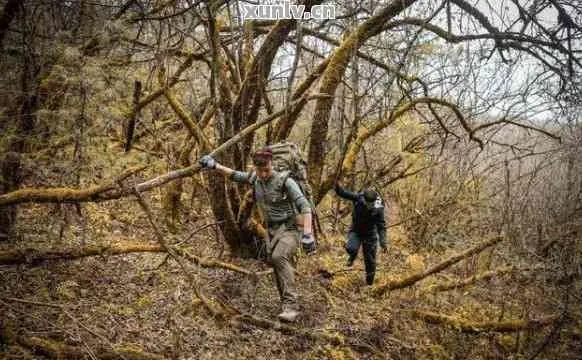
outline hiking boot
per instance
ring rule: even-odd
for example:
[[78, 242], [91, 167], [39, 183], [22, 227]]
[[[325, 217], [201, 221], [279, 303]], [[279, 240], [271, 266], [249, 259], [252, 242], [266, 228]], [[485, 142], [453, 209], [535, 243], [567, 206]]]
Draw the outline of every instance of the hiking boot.
[[352, 267], [354, 263], [355, 259], [351, 257], [348, 257], [348, 258], [345, 265], [347, 267]]
[[292, 308], [286, 307], [284, 307], [282, 312], [278, 315], [279, 320], [285, 322], [294, 322], [300, 314], [300, 312]]
[[366, 284], [369, 286], [373, 285], [375, 274], [367, 274], [366, 277]]

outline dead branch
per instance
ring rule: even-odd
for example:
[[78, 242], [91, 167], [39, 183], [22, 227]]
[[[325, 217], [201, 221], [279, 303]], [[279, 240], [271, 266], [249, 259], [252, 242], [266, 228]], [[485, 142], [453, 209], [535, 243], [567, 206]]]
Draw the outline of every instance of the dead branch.
[[413, 317], [420, 319], [432, 324], [441, 324], [466, 332], [474, 333], [489, 332], [513, 332], [525, 330], [537, 329], [552, 324], [561, 317], [558, 315], [553, 315], [538, 319], [521, 319], [515, 320], [493, 321], [474, 322], [455, 317], [422, 310], [413, 310], [411, 313]]
[[64, 260], [74, 260], [92, 256], [117, 255], [141, 252], [155, 252], [153, 253], [166, 252], [163, 248], [156, 244], [147, 244], [136, 242], [124, 241], [116, 243], [104, 245], [96, 245], [66, 249], [40, 249], [30, 248], [7, 250], [0, 251], [0, 265], [13, 265], [22, 264], [37, 265], [45, 261]]
[[236, 265], [229, 263], [223, 262], [219, 260], [212, 258], [203, 258], [192, 254], [185, 249], [181, 249], [175, 248], [176, 252], [194, 263], [199, 266], [206, 268], [219, 268], [236, 272], [255, 277], [258, 276], [259, 273], [248, 270]]
[[464, 279], [429, 286], [426, 290], [426, 292], [438, 292], [445, 291], [462, 288], [472, 285], [478, 282], [491, 279], [495, 277], [508, 274], [518, 269], [513, 266], [506, 266], [494, 270], [486, 271]]
[[60, 188], [32, 189], [22, 189], [0, 195], [0, 206], [29, 202], [43, 203], [44, 202], [70, 202], [93, 201], [97, 200], [102, 194], [115, 189], [117, 182], [125, 179], [134, 174], [144, 170], [147, 166], [131, 167], [126, 170], [119, 176], [100, 185], [92, 186], [86, 189]]
[[417, 273], [401, 279], [393, 280], [377, 286], [372, 292], [377, 296], [381, 296], [387, 291], [404, 288], [412, 285], [422, 280], [431, 275], [439, 272], [449, 267], [462, 260], [480, 252], [496, 244], [502, 240], [502, 237], [496, 236], [481, 243], [463, 252], [454, 255], [432, 267], [422, 272]]
[[[76, 359], [85, 358], [87, 350], [83, 347], [78, 347], [69, 345], [49, 339], [31, 336], [17, 336], [7, 329], [3, 329], [0, 333], [0, 338], [3, 342], [15, 344], [31, 349], [35, 354], [45, 356], [52, 359]], [[99, 348], [95, 351], [99, 354], [99, 359], [116, 359], [139, 360], [162, 360], [167, 358], [163, 356], [147, 352], [135, 345], [129, 346], [118, 346], [112, 349], [104, 347]]]
[[[41, 264], [46, 261], [73, 260], [95, 256], [106, 256], [119, 255], [144, 252], [157, 253], [168, 253], [160, 244], [147, 244], [128, 240], [125, 240], [105, 245], [94, 245], [76, 248], [62, 249], [46, 249], [30, 248], [7, 250], [0, 251], [0, 265], [14, 265], [25, 264], [33, 266]], [[197, 265], [204, 268], [217, 268], [237, 272], [246, 275], [254, 277], [268, 273], [264, 271], [258, 273], [233, 264], [210, 258], [202, 258], [191, 253], [187, 250], [176, 246], [169, 247], [178, 254], [183, 256]]]

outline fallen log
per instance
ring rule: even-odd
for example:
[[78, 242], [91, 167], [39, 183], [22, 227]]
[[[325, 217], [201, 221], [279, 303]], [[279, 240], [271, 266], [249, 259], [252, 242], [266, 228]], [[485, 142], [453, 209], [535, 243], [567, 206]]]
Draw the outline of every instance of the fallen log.
[[127, 169], [118, 176], [99, 185], [95, 185], [84, 189], [78, 189], [62, 187], [50, 188], [35, 188], [21, 189], [0, 195], [0, 206], [7, 205], [17, 204], [25, 202], [42, 203], [48, 202], [61, 203], [71, 203], [93, 201], [97, 201], [105, 194], [117, 189], [117, 182], [125, 179], [138, 172], [144, 170], [147, 166], [140, 166]]
[[[0, 337], [7, 343], [15, 344], [30, 349], [33, 353], [53, 359], [79, 359], [88, 357], [88, 349], [80, 346], [73, 346], [45, 338], [7, 335], [5, 331]], [[151, 353], [144, 350], [135, 345], [129, 345], [127, 346], [116, 346], [112, 348], [106, 348], [101, 346], [94, 348], [89, 348], [99, 359], [108, 360], [126, 359], [129, 360], [163, 360], [168, 358], [161, 355]]]
[[[87, 257], [98, 256], [106, 256], [145, 252], [154, 253], [166, 253], [166, 250], [159, 244], [146, 244], [138, 242], [126, 241], [102, 245], [95, 245], [76, 248], [63, 249], [63, 248], [44, 249], [26, 248], [22, 249], [0, 250], [0, 265], [14, 265], [25, 264], [33, 266], [42, 264], [47, 261], [75, 260]], [[195, 264], [204, 268], [217, 268], [236, 272], [250, 276], [258, 276], [270, 273], [271, 270], [256, 272], [249, 270], [234, 264], [225, 262], [212, 258], [204, 258], [197, 256], [182, 248], [171, 246], [179, 254]]]
[[483, 272], [464, 279], [438, 284], [431, 285], [424, 291], [429, 292], [439, 292], [463, 288], [469, 286], [478, 282], [487, 280], [510, 273], [516, 270], [517, 268], [513, 266], [507, 266], [492, 270]]
[[117, 255], [141, 252], [152, 252], [154, 253], [165, 252], [163, 248], [157, 244], [147, 244], [135, 242], [125, 242], [103, 245], [96, 245], [65, 249], [61, 248], [44, 249], [26, 248], [22, 249], [4, 250], [0, 251], [0, 265], [13, 265], [22, 264], [37, 265], [46, 261], [65, 260], [74, 260], [87, 257], [109, 255]]
[[416, 273], [404, 278], [395, 280], [391, 280], [383, 284], [378, 285], [372, 292], [375, 296], [382, 296], [385, 292], [410, 286], [422, 280], [431, 275], [439, 272], [449, 267], [462, 260], [480, 252], [496, 244], [502, 240], [502, 237], [498, 236], [487, 240], [463, 252], [454, 255], [432, 267], [424, 271]]
[[492, 321], [475, 322], [462, 319], [453, 316], [445, 315], [428, 311], [418, 310], [412, 310], [411, 313], [413, 317], [420, 319], [432, 324], [442, 324], [461, 331], [470, 333], [493, 332], [513, 332], [525, 330], [537, 329], [552, 324], [561, 317], [558, 315], [553, 315], [538, 319], [520, 319], [514, 320]]

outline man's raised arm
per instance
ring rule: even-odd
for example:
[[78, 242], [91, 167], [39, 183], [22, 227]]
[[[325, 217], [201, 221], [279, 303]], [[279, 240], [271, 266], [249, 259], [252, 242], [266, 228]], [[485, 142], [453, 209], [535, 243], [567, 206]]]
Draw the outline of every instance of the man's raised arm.
[[209, 169], [216, 170], [232, 180], [238, 182], [250, 182], [251, 174], [247, 172], [237, 171], [222, 165], [209, 155], [204, 155], [199, 161], [200, 165], [204, 168]]
[[350, 191], [343, 188], [336, 182], [334, 189], [337, 195], [343, 198], [348, 200], [355, 201], [358, 199], [358, 195], [355, 193]]

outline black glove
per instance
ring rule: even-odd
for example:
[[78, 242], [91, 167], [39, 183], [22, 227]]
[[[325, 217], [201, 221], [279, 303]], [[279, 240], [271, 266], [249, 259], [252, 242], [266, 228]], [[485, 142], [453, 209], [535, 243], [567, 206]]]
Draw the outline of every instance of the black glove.
[[217, 164], [216, 160], [209, 155], [205, 155], [199, 160], [199, 164], [200, 164], [202, 168], [213, 169], [215, 169]]
[[315, 240], [312, 234], [303, 234], [301, 241], [302, 248], [303, 250], [308, 256], [314, 254], [316, 249]]

